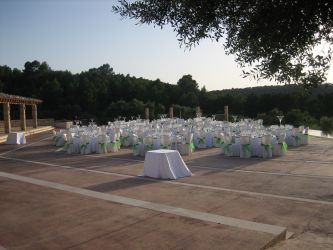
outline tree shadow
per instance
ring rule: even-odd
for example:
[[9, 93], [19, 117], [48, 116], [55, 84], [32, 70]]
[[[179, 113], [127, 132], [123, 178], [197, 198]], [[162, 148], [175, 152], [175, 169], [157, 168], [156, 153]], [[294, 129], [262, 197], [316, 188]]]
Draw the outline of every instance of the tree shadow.
[[153, 185], [161, 181], [166, 181], [164, 180], [155, 179], [145, 178], [147, 177], [139, 178], [130, 177], [128, 178], [106, 182], [90, 186], [84, 187], [87, 189], [99, 192], [109, 192], [133, 188], [140, 186], [147, 185]]

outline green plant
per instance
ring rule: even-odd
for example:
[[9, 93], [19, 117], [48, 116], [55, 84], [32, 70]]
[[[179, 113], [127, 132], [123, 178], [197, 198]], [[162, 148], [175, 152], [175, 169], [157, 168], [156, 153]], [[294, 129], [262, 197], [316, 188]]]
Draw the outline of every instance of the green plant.
[[322, 131], [326, 134], [332, 134], [333, 132], [333, 117], [328, 117], [324, 116], [320, 118], [320, 127]]
[[302, 112], [301, 110], [297, 109], [292, 109], [292, 110], [288, 112], [285, 118], [285, 123], [287, 124], [291, 124], [297, 127], [303, 125], [311, 127], [315, 126], [317, 122], [318, 121], [307, 112]]

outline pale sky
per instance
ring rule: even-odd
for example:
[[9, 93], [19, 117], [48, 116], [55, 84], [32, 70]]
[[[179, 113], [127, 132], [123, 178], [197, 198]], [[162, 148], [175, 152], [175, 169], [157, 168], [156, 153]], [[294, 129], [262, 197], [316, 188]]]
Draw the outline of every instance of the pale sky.
[[[191, 74], [201, 87], [205, 85], [207, 90], [212, 90], [256, 86], [273, 85], [267, 81], [259, 82], [241, 78], [241, 70], [234, 61], [233, 56], [225, 56], [222, 44], [205, 40], [190, 51], [180, 47], [175, 33], [170, 28], [160, 29], [145, 25], [136, 25], [134, 20], [122, 19], [111, 11], [114, 0], [0, 0], [0, 65], [7, 65], [12, 68], [23, 69], [25, 62], [35, 60], [47, 62], [53, 70], [68, 70], [75, 74], [108, 63], [116, 73], [128, 74], [153, 80], [158, 78], [164, 82], [175, 84], [184, 74]], [[328, 82], [333, 82], [333, 65], [328, 76]]]

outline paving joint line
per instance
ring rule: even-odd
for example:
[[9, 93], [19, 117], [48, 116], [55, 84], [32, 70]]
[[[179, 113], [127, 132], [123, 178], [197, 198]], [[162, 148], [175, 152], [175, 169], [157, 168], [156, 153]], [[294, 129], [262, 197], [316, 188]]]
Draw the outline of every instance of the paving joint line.
[[314, 175], [304, 174], [285, 173], [274, 172], [262, 171], [248, 170], [238, 169], [223, 169], [215, 167], [205, 167], [194, 165], [187, 165], [191, 168], [209, 169], [214, 170], [221, 170], [221, 172], [241, 172], [258, 174], [269, 175], [288, 176], [297, 177], [314, 178], [333, 179], [333, 176]]
[[50, 163], [39, 162], [21, 159], [0, 156], [0, 158], [4, 159], [13, 160], [41, 165], [49, 166], [54, 167], [60, 167], [65, 169], [69, 169], [73, 170], [90, 172], [100, 174], [109, 175], [128, 178], [132, 178], [144, 180], [152, 182], [164, 183], [166, 184], [184, 186], [199, 188], [211, 190], [222, 191], [242, 194], [254, 196], [260, 196], [288, 200], [304, 202], [318, 204], [328, 205], [333, 206], [333, 201], [328, 201], [312, 199], [296, 197], [264, 193], [249, 191], [232, 189], [228, 188], [217, 187], [205, 185], [188, 183], [184, 182], [167, 180], [169, 181], [164, 180], [149, 178], [143, 176], [139, 176], [109, 172], [97, 170], [81, 168], [63, 165], [54, 164]]
[[142, 208], [160, 212], [203, 221], [215, 223], [238, 228], [242, 229], [271, 234], [280, 238], [285, 238], [286, 232], [287, 231], [285, 227], [278, 226], [255, 222], [223, 216], [194, 210], [181, 208], [167, 205], [129, 198], [122, 196], [98, 192], [90, 190], [48, 181], [12, 174], [4, 172], [0, 172], [0, 176], [6, 178], [27, 183], [76, 194], [83, 195], [89, 197], [112, 202], [120, 204]]
[[38, 143], [45, 140], [52, 138], [52, 136], [49, 136], [47, 137], [32, 143], [27, 144], [23, 146], [10, 150], [3, 153], [0, 153], [0, 156], [2, 156], [9, 153], [17, 151], [23, 148], [26, 148], [30, 146]]

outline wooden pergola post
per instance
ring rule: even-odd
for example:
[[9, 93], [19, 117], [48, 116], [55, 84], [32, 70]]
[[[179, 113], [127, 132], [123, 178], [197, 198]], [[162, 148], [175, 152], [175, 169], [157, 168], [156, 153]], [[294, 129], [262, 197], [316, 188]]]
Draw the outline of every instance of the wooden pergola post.
[[26, 131], [26, 114], [25, 112], [26, 108], [25, 104], [20, 104], [20, 126], [22, 131]]
[[42, 100], [38, 99], [31, 98], [13, 95], [7, 94], [0, 92], [0, 103], [4, 104], [3, 105], [4, 126], [5, 132], [6, 133], [11, 133], [11, 126], [10, 105], [12, 104], [16, 105], [20, 105], [20, 124], [21, 130], [25, 131], [27, 127], [26, 126], [26, 105], [32, 105], [32, 109], [33, 127], [37, 128], [38, 124], [37, 123], [37, 104], [43, 103], [42, 102]]
[[174, 116], [173, 109], [172, 105], [170, 108], [169, 106], [169, 117], [172, 119]]
[[37, 128], [38, 124], [37, 119], [37, 106], [38, 105], [34, 104], [32, 106], [32, 120], [33, 128]]
[[196, 114], [201, 114], [201, 111], [200, 106], [197, 106], [195, 110], [196, 110]]
[[11, 121], [10, 114], [10, 105], [7, 101], [7, 103], [3, 103], [3, 111], [4, 121], [4, 125], [5, 133], [11, 133], [11, 123], [10, 119]]
[[146, 107], [145, 110], [145, 119], [148, 120], [149, 120], [149, 107]]
[[228, 106], [226, 106], [228, 105], [224, 106], [224, 117], [226, 121], [229, 121], [229, 117]]

